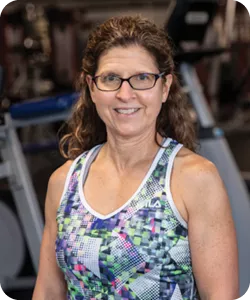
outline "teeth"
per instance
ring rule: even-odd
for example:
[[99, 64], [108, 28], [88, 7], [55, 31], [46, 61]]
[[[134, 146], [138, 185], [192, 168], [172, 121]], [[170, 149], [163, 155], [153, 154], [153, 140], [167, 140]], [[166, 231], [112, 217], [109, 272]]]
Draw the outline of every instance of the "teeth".
[[117, 112], [123, 114], [131, 114], [139, 110], [139, 108], [132, 108], [130, 109], [116, 109]]

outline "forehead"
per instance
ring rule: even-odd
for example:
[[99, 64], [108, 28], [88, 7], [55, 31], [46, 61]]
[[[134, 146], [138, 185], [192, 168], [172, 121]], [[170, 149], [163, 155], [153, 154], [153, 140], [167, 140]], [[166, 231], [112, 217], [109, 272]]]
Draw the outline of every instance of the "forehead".
[[97, 71], [100, 72], [111, 71], [115, 71], [131, 73], [140, 71], [143, 72], [158, 72], [158, 69], [156, 61], [152, 54], [142, 47], [141, 46], [133, 45], [134, 46], [122, 47], [115, 47], [105, 52], [100, 56]]

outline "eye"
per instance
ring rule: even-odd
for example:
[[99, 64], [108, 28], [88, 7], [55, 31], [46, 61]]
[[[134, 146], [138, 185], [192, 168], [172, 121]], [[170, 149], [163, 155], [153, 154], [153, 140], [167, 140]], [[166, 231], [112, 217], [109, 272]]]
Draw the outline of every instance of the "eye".
[[145, 81], [150, 80], [150, 75], [151, 74], [144, 73], [136, 75], [136, 79], [139, 81]]
[[105, 75], [101, 77], [103, 83], [104, 82], [110, 82], [119, 81], [119, 77], [115, 75], [111, 74], [107, 75]]

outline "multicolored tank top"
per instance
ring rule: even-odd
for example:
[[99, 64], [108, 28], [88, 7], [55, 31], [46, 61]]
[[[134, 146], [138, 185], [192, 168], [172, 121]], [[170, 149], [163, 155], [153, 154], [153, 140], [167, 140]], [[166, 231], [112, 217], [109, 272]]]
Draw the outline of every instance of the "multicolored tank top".
[[170, 192], [170, 179], [174, 158], [182, 145], [169, 138], [163, 141], [164, 148], [160, 148], [152, 163], [144, 179], [135, 193], [124, 205], [115, 211], [105, 216], [93, 210], [84, 198], [83, 187], [90, 166], [103, 145], [97, 146], [79, 156], [73, 163], [67, 177], [57, 216], [58, 233], [56, 243], [56, 255], [58, 264], [64, 274], [67, 285], [67, 299], [74, 300], [92, 300], [96, 299], [109, 300], [156, 300], [160, 299], [173, 300], [190, 300], [199, 299], [192, 270], [187, 225], [175, 206]]

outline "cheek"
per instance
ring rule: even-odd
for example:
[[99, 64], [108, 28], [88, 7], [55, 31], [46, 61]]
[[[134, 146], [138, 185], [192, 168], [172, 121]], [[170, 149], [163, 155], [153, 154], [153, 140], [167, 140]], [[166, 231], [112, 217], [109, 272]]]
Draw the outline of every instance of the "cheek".
[[150, 107], [156, 111], [158, 111], [161, 107], [162, 106], [163, 94], [161, 91], [153, 91], [155, 92], [148, 93], [144, 98], [144, 103], [149, 107]]
[[109, 93], [105, 94], [101, 93], [101, 91], [95, 91], [92, 95], [92, 100], [96, 105], [98, 107], [108, 107], [112, 102], [112, 95], [108, 94]]
[[99, 95], [99, 93], [95, 93], [94, 98], [92, 99], [95, 104], [97, 112], [100, 118], [104, 121], [109, 114], [110, 116], [110, 110], [112, 110], [113, 103], [114, 103], [112, 95], [109, 94], [105, 95]]

